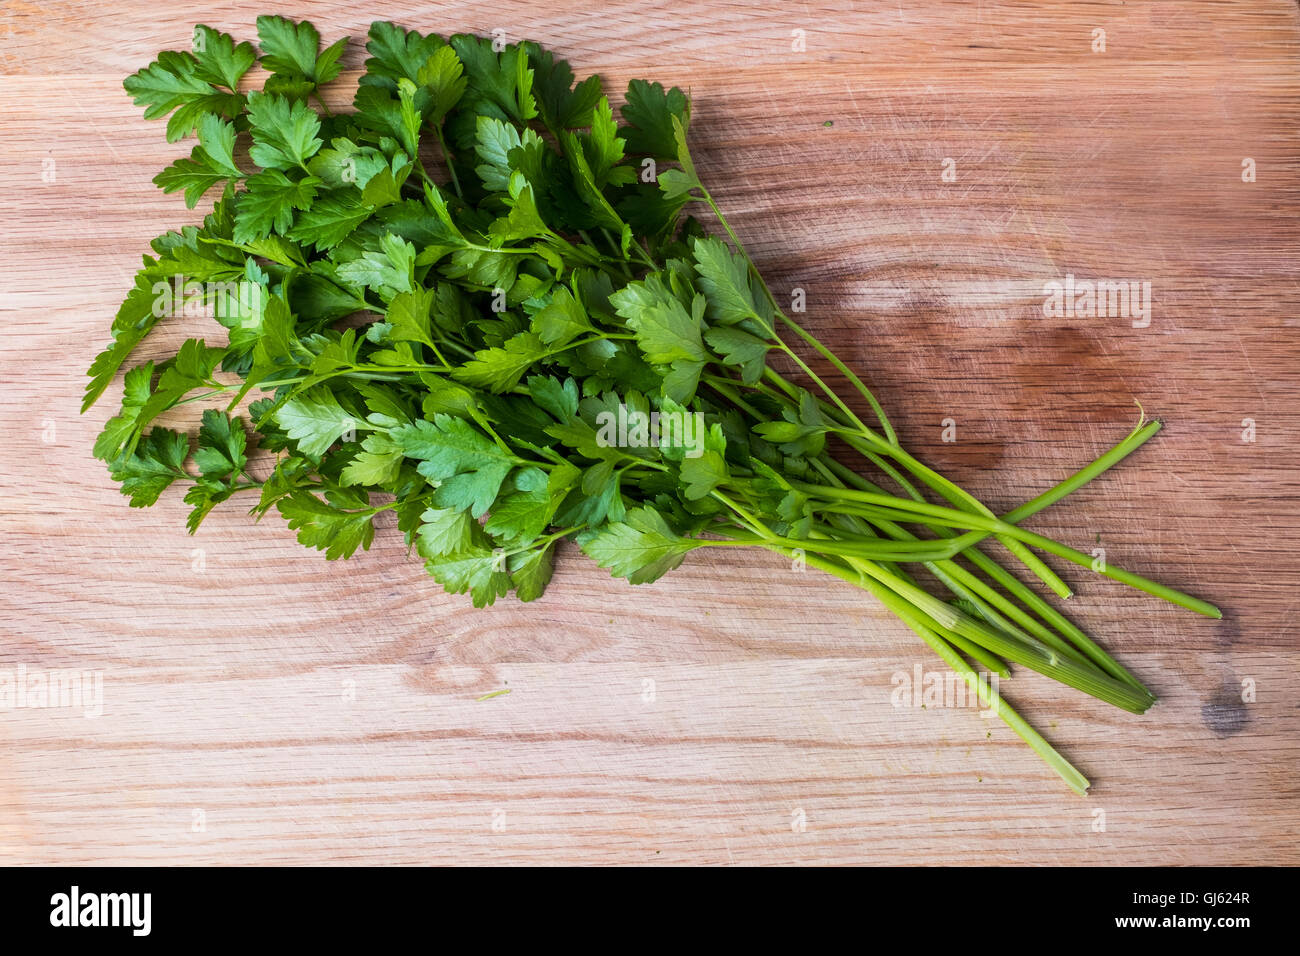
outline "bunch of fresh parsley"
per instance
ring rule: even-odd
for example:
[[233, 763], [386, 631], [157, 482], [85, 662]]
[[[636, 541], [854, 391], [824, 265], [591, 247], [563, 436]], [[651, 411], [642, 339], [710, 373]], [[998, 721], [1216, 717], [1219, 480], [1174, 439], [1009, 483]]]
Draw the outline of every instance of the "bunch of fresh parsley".
[[[1007, 705], [978, 670], [1006, 675], [1016, 662], [1138, 714], [1155, 697], [1053, 606], [978, 547], [991, 536], [1058, 595], [1069, 589], [1031, 548], [1091, 567], [1094, 559], [1018, 524], [1107, 469], [1154, 435], [1159, 423], [1142, 424], [1113, 449], [1040, 497], [1002, 517], [904, 451], [873, 394], [831, 351], [782, 311], [700, 178], [687, 145], [691, 104], [681, 91], [634, 79], [616, 116], [596, 76], [575, 84], [570, 67], [533, 43], [504, 45], [468, 34], [443, 38], [374, 22], [352, 112], [330, 113], [319, 90], [339, 76], [347, 37], [324, 48], [314, 26], [267, 15], [257, 20], [258, 48], [202, 25], [195, 28], [193, 52], [165, 52], [124, 84], [148, 118], [166, 117], [169, 142], [198, 134], [194, 150], [155, 177], [164, 192], [182, 191], [190, 208], [215, 187], [221, 196], [204, 222], [157, 238], [112, 326], [112, 344], [93, 361], [84, 407], [91, 406], [159, 320], [196, 313], [215, 319], [214, 344], [191, 338], [168, 360], [145, 362], [125, 372], [123, 404], [94, 445], [134, 507], [152, 505], [173, 482], [185, 485], [191, 533], [215, 505], [240, 495], [258, 517], [276, 509], [304, 544], [343, 559], [372, 544], [376, 518], [387, 511], [440, 585], [486, 606], [511, 591], [526, 602], [544, 593], [559, 541], [569, 538], [603, 567], [635, 584], [656, 580], [698, 547], [762, 547], [836, 575], [878, 596], [1080, 792], [1088, 782]], [[153, 424], [168, 409], [219, 395], [228, 406], [203, 412], [196, 438]], [[795, 342], [832, 366], [872, 412], [869, 426], [791, 345]], [[1110, 565], [1101, 573], [1213, 617], [1213, 606]], [[728, 239], [711, 236], [685, 209], [703, 203]], [[919, 563], [948, 594], [933, 595], [904, 566]], [[257, 62], [267, 74], [260, 89], [240, 90]], [[677, 424], [647, 441], [646, 420]]]

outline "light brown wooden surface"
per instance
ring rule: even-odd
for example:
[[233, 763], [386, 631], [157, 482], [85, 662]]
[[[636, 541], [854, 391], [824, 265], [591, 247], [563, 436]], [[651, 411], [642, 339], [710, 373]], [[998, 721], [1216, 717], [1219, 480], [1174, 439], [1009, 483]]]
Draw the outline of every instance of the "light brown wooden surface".
[[[0, 710], [0, 862], [369, 863], [1296, 863], [1298, 755], [1297, 361], [1300, 19], [1294, 2], [1204, 3], [424, 4], [92, 4], [7, 0], [0, 4], [0, 435], [0, 669], [101, 671], [104, 715], [61, 709]], [[1072, 567], [1057, 567], [1078, 589], [1067, 610], [1162, 696], [1150, 714], [1135, 718], [1028, 673], [1002, 685], [1007, 696], [1095, 782], [1088, 797], [1074, 797], [1004, 726], [964, 710], [892, 708], [891, 674], [939, 664], [903, 626], [856, 590], [766, 556], [705, 552], [655, 586], [629, 589], [569, 549], [544, 600], [477, 611], [432, 583], [386, 527], [369, 553], [337, 565], [301, 548], [276, 517], [257, 527], [237, 508], [216, 511], [191, 539], [176, 494], [154, 509], [131, 511], [88, 448], [119, 393], [78, 417], [83, 376], [150, 237], [196, 217], [149, 182], [183, 147], [140, 118], [119, 83], [161, 49], [183, 47], [196, 20], [250, 39], [260, 12], [310, 16], [329, 40], [378, 18], [442, 32], [492, 30], [539, 40], [617, 93], [633, 75], [691, 87], [698, 165], [779, 294], [805, 287], [808, 323], [875, 384], [910, 447], [996, 507], [1012, 508], [1109, 446], [1133, 424], [1136, 398], [1168, 428], [1131, 461], [1032, 524], [1086, 551], [1102, 543], [1111, 560], [1222, 604], [1226, 620], [1212, 623]], [[1066, 275], [1151, 281], [1153, 320], [1043, 318], [1042, 288]], [[159, 333], [140, 358], [176, 347], [180, 328]], [[940, 441], [942, 419], [957, 420], [958, 442]], [[1257, 182], [1242, 183], [1242, 158], [1256, 160]], [[1093, 28], [1106, 30], [1107, 51], [1091, 52]], [[806, 30], [806, 52], [791, 51], [792, 30]], [[945, 158], [956, 160], [956, 183], [940, 180]], [[1257, 422], [1257, 441], [1241, 441], [1244, 418]]]

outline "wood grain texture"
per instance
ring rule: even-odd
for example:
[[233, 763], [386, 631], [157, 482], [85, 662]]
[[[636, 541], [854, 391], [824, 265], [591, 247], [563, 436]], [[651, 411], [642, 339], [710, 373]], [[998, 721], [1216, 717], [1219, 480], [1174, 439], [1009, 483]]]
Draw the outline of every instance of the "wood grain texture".
[[[0, 1], [0, 423], [6, 446], [0, 473], [0, 667], [102, 672], [105, 712], [92, 720], [72, 708], [0, 710], [0, 863], [371, 863], [1297, 863], [1299, 499], [1297, 459], [1300, 20], [1295, 3], [746, 3], [394, 4], [113, 3]], [[277, 519], [256, 527], [237, 509], [216, 512], [190, 539], [179, 500], [132, 512], [88, 450], [113, 401], [77, 416], [83, 376], [150, 237], [195, 218], [149, 179], [189, 145], [164, 143], [161, 124], [142, 122], [119, 83], [161, 49], [183, 47], [196, 20], [248, 38], [259, 12], [311, 17], [326, 37], [362, 36], [371, 17], [444, 32], [494, 29], [540, 41], [617, 91], [636, 75], [691, 88], [694, 149], [703, 174], [779, 294], [807, 289], [807, 323], [875, 384], [910, 447], [995, 507], [1013, 508], [1109, 446], [1133, 424], [1136, 398], [1168, 428], [1127, 464], [1033, 521], [1035, 529], [1222, 604], [1225, 621], [1205, 621], [1069, 566], [1070, 613], [1162, 696], [1147, 716], [1129, 716], [1030, 674], [1002, 688], [1095, 783], [1088, 798], [1074, 797], [1005, 727], [964, 710], [892, 708], [891, 674], [937, 663], [906, 629], [859, 592], [765, 555], [705, 553], [655, 586], [630, 589], [568, 550], [544, 600], [476, 611], [429, 580], [386, 527], [369, 553], [337, 566], [301, 549]], [[1151, 281], [1153, 320], [1044, 318], [1042, 286], [1066, 275]], [[188, 329], [160, 331], [141, 358], [175, 348]], [[942, 419], [957, 421], [958, 442], [940, 441]], [[1242, 183], [1242, 158], [1256, 160], [1257, 182]], [[1092, 29], [1106, 29], [1107, 51], [1091, 52]], [[1257, 422], [1257, 441], [1241, 441], [1244, 418]], [[806, 51], [791, 51], [792, 29], [806, 31]], [[956, 183], [940, 179], [944, 159], [955, 159]]]

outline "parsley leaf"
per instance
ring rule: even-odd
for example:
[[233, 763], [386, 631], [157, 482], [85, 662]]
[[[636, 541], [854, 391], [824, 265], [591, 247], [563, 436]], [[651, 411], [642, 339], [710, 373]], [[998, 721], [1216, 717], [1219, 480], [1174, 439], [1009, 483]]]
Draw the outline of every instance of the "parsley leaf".
[[374, 213], [374, 207], [362, 203], [360, 196], [346, 193], [325, 195], [299, 216], [289, 235], [295, 240], [314, 245], [323, 250], [331, 249], [341, 243]]
[[341, 406], [334, 393], [325, 388], [318, 388], [304, 392], [281, 405], [273, 414], [273, 419], [297, 445], [299, 452], [311, 458], [319, 458], [347, 431], [355, 427], [355, 421]]
[[240, 418], [233, 418], [215, 409], [208, 409], [203, 413], [201, 426], [198, 433], [198, 446], [193, 455], [194, 461], [204, 477], [215, 480], [226, 479], [243, 471], [247, 463], [246, 451], [247, 439]]
[[462, 63], [452, 47], [443, 46], [431, 55], [419, 69], [414, 81], [428, 96], [430, 101], [425, 117], [435, 124], [441, 121], [451, 109], [457, 105], [467, 88], [467, 84]]
[[549, 477], [543, 470], [534, 467], [517, 470], [512, 477], [514, 492], [502, 495], [494, 506], [484, 528], [487, 532], [497, 538], [509, 541], [529, 541], [537, 537], [546, 528], [567, 491], [568, 487], [553, 489], [549, 486]]
[[361, 85], [372, 85], [396, 91], [398, 80], [403, 78], [419, 83], [419, 71], [444, 44], [443, 39], [435, 35], [423, 35], [416, 31], [406, 31], [388, 22], [377, 21], [371, 24], [366, 50], [371, 54], [365, 62], [366, 74], [360, 79]]
[[581, 126], [601, 97], [600, 77], [591, 76], [574, 86], [574, 73], [566, 61], [556, 59], [550, 51], [544, 50], [535, 43], [525, 43], [525, 47], [534, 75], [534, 91], [539, 112], [546, 126], [555, 133]]
[[237, 93], [221, 91], [206, 79], [208, 72], [192, 54], [166, 51], [147, 67], [126, 78], [123, 85], [135, 104], [145, 106], [144, 118], [152, 119], [171, 114], [167, 124], [166, 137], [170, 143], [189, 134], [203, 116], [212, 113], [231, 118], [239, 114], [245, 99]]
[[433, 500], [439, 507], [470, 511], [475, 518], [481, 517], [492, 505], [506, 477], [519, 461], [473, 428], [470, 422], [444, 414], [436, 414], [432, 421], [419, 421], [393, 429], [389, 434], [402, 448], [406, 456], [419, 461], [418, 473], [439, 483]]
[[238, 196], [233, 238], [236, 243], [247, 243], [270, 234], [272, 230], [284, 234], [289, 232], [293, 222], [295, 210], [308, 209], [316, 195], [316, 187], [321, 186], [321, 180], [313, 176], [306, 176], [294, 181], [279, 170], [268, 170], [248, 178], [246, 191]]
[[645, 506], [629, 510], [623, 521], [612, 523], [596, 531], [580, 535], [578, 540], [583, 552], [616, 577], [624, 577], [634, 584], [649, 583], [679, 566], [687, 552], [698, 546], [698, 542], [678, 536], [654, 507]]
[[732, 253], [722, 241], [712, 238], [696, 238], [692, 248], [698, 271], [700, 287], [708, 301], [708, 317], [715, 322], [728, 326], [758, 316], [757, 307], [749, 285], [748, 266], [743, 257]]
[[500, 346], [477, 351], [472, 358], [453, 372], [454, 377], [463, 383], [501, 393], [512, 389], [535, 363], [548, 354], [547, 346], [533, 332], [519, 332]]
[[299, 543], [323, 551], [328, 560], [351, 557], [358, 549], [368, 550], [374, 538], [373, 510], [355, 497], [346, 497], [339, 493], [334, 496], [338, 504], [327, 502], [307, 492], [295, 492], [276, 502], [277, 509], [288, 523], [289, 528], [296, 531]]
[[109, 465], [112, 479], [121, 483], [123, 494], [130, 497], [130, 507], [144, 507], [154, 504], [165, 489], [178, 479], [184, 480], [190, 477], [184, 469], [184, 463], [189, 454], [190, 446], [186, 435], [163, 428], [155, 428], [141, 439], [134, 451], [117, 459]]
[[193, 54], [198, 65], [195, 74], [210, 83], [226, 87], [233, 92], [237, 91], [239, 82], [255, 62], [256, 53], [251, 43], [243, 42], [236, 44], [231, 36], [204, 25], [194, 27]]
[[473, 547], [473, 520], [468, 512], [452, 509], [429, 508], [422, 513], [418, 534], [418, 552], [427, 559], [461, 553]]
[[285, 170], [297, 167], [306, 169], [305, 161], [315, 154], [323, 142], [316, 137], [320, 130], [320, 119], [302, 101], [291, 101], [283, 96], [255, 91], [248, 95], [248, 113], [253, 141], [249, 154], [253, 161], [263, 168]]
[[278, 16], [260, 16], [257, 20], [257, 29], [262, 52], [261, 63], [268, 70], [291, 82], [274, 84], [285, 90], [303, 89], [291, 81], [302, 79], [313, 86], [334, 79], [341, 70], [340, 58], [348, 40], [345, 36], [318, 54], [320, 37], [313, 25], [305, 21], [297, 23]]
[[401, 292], [411, 292], [413, 287], [413, 272], [416, 256], [413, 245], [390, 233], [380, 239], [380, 251], [367, 251], [359, 257], [338, 267], [337, 273], [340, 278], [354, 285], [367, 287], [380, 292], [381, 296], [388, 299]]
[[459, 552], [454, 555], [429, 560], [426, 565], [428, 572], [441, 584], [448, 593], [459, 594], [470, 593], [473, 606], [480, 608], [494, 604], [497, 599], [507, 594], [511, 585], [511, 580], [504, 552], [480, 547]]
[[700, 374], [710, 357], [703, 343], [703, 297], [695, 296], [692, 309], [689, 313], [681, 302], [656, 274], [640, 282], [632, 282], [610, 297], [610, 302], [635, 333], [638, 345], [648, 361], [658, 365], [670, 365], [672, 370], [665, 380], [663, 392], [678, 402], [685, 403], [693, 396]]
[[685, 129], [689, 124], [689, 102], [680, 89], [674, 87], [666, 92], [661, 83], [651, 83], [634, 78], [629, 84], [621, 114], [628, 125], [625, 131], [628, 152], [668, 159], [678, 159], [677, 144], [672, 120], [675, 116]]

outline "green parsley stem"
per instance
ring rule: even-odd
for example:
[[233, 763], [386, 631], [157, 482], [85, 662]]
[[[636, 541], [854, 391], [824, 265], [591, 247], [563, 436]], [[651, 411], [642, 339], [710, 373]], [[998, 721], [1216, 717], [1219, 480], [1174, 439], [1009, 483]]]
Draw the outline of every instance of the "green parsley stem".
[[933, 651], [979, 695], [981, 702], [995, 710], [999, 717], [1047, 763], [1076, 793], [1083, 794], [1090, 785], [1088, 780], [1057, 751], [1026, 721], [1016, 713], [999, 693], [969, 667], [929, 621], [910, 604], [893, 592], [859, 573], [837, 562], [810, 555], [804, 558], [810, 566], [814, 566], [872, 594], [930, 646]]
[[[836, 429], [854, 447], [861, 450], [860, 441], [866, 439], [873, 450], [893, 458], [952, 503], [987, 517], [994, 516], [992, 511], [962, 489], [918, 461], [899, 447], [879, 437], [836, 398], [837, 405], [858, 430]], [[1034, 574], [1062, 598], [1069, 598], [1072, 593], [1068, 586], [1040, 559], [1019, 542], [1002, 535], [997, 538]], [[765, 377], [779, 385], [793, 402], [798, 393], [794, 386], [769, 367], [764, 370]], [[826, 387], [794, 353], [786, 349], [796, 363], [827, 391]]]
[[1044, 536], [1027, 531], [1005, 521], [922, 502], [909, 501], [891, 496], [792, 481], [792, 485], [800, 490], [834, 502], [860, 502], [878, 507], [859, 508], [851, 505], [831, 504], [828, 509], [905, 521], [910, 520], [908, 513], [925, 515], [936, 523], [943, 523], [951, 527], [973, 529], [966, 534], [949, 540], [960, 543], [962, 549], [980, 541], [979, 531], [993, 532], [1038, 548], [1205, 616], [1218, 619], [1222, 613], [1214, 605], [1105, 562], [1099, 563], [1092, 557]]
[[[1069, 640], [1100, 667], [1115, 677], [1139, 687], [1144, 685], [1067, 618], [976, 547], [972, 546], [961, 554]], [[1060, 500], [1117, 464], [1157, 434], [1161, 427], [1158, 421], [1140, 422], [1127, 436], [1105, 453], [1043, 493], [1002, 516], [1002, 520], [1016, 524]], [[854, 484], [861, 490], [877, 492], [881, 490], [832, 458], [828, 464], [841, 478]], [[922, 500], [919, 492], [907, 485], [908, 493], [916, 500]], [[936, 533], [949, 537], [953, 532], [932, 525]]]
[[[770, 288], [743, 244], [707, 188], [701, 185], [702, 196], [730, 238], [737, 252], [744, 257], [751, 273], [757, 280], [777, 317], [840, 372], [849, 382], [868, 402], [890, 441], [897, 445], [897, 437], [879, 401], [854, 372], [810, 332], [792, 320], [780, 309]], [[773, 337], [783, 351], [792, 358], [833, 401], [857, 424], [865, 428], [857, 417], [843, 402], [836, 393], [808, 368], [772, 329]]]
[[458, 198], [463, 199], [463, 194], [459, 180], [446, 143], [442, 123], [434, 124], [434, 130], [444, 163], [447, 168], [453, 188]]

